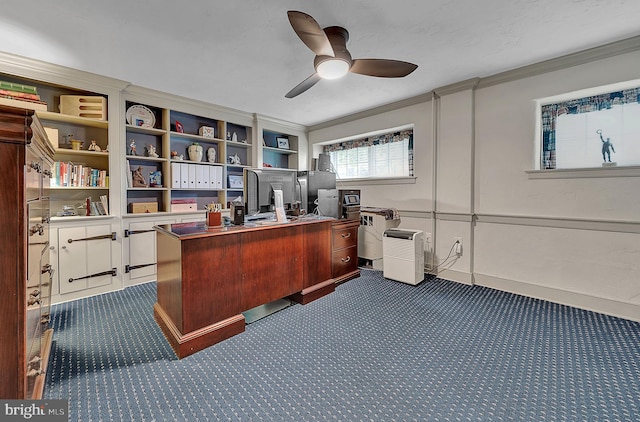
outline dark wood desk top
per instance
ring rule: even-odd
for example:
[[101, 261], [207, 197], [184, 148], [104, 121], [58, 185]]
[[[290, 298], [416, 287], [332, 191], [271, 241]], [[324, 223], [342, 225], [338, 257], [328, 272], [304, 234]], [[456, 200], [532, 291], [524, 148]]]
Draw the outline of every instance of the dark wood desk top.
[[261, 230], [275, 229], [301, 225], [323, 223], [331, 223], [337, 220], [331, 217], [315, 216], [311, 216], [288, 220], [286, 223], [277, 223], [273, 221], [262, 221], [247, 223], [240, 226], [234, 226], [208, 227], [205, 222], [179, 223], [154, 226], [157, 231], [183, 240], [201, 237], [215, 236], [241, 233], [245, 232]]

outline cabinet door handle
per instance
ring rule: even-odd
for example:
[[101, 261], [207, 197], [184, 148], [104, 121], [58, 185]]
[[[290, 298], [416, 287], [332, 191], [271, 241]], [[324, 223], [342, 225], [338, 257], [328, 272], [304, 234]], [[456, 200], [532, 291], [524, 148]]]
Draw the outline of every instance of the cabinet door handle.
[[44, 227], [42, 224], [38, 223], [36, 224], [30, 228], [30, 235], [33, 235], [37, 233], [41, 236], [44, 235]]
[[76, 280], [88, 279], [89, 278], [101, 276], [106, 275], [117, 276], [117, 270], [118, 269], [114, 268], [112, 270], [106, 271], [101, 272], [81, 277], [75, 278], [69, 278], [67, 282], [71, 283]]
[[52, 275], [54, 271], [54, 270], [51, 265], [52, 264], [47, 264], [42, 267], [41, 272], [43, 274], [47, 272], [51, 273], [49, 274]]
[[117, 240], [116, 239], [116, 234], [117, 233], [113, 232], [110, 234], [100, 235], [91, 237], [76, 239], [68, 239], [66, 242], [71, 243], [75, 241], [85, 241], [103, 239], [110, 239], [113, 241]]
[[30, 167], [34, 170], [39, 173], [41, 172], [41, 168], [40, 163], [36, 162], [31, 162], [30, 165]]
[[148, 264], [130, 265], [125, 265], [125, 273], [128, 273], [133, 270], [150, 266], [155, 265], [157, 264], [155, 263], [146, 263]]
[[352, 257], [348, 256], [345, 258], [341, 258], [341, 260], [343, 263], [347, 263], [350, 262], [351, 258]]
[[132, 235], [136, 234], [140, 234], [150, 232], [154, 232], [155, 230], [156, 229], [140, 230], [131, 230], [125, 229], [124, 232], [124, 237], [129, 237]]
[[351, 236], [351, 232], [347, 232], [349, 233], [345, 233], [341, 234], [342, 238], [349, 238]]

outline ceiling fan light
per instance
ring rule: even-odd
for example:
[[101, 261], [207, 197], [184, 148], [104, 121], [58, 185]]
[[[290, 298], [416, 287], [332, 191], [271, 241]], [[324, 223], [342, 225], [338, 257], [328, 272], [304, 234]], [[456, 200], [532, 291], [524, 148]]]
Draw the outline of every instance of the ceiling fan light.
[[321, 78], [326, 79], [337, 79], [347, 74], [351, 65], [346, 61], [341, 59], [331, 58], [332, 59], [325, 60], [318, 64], [316, 68], [316, 71]]

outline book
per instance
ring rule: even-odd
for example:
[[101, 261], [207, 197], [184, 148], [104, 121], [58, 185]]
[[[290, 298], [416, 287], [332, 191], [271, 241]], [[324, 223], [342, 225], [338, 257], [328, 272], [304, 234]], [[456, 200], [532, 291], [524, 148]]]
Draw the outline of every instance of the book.
[[104, 208], [104, 214], [107, 215], [109, 214], [108, 197], [107, 195], [100, 195], [100, 199], [102, 207], [103, 210]]
[[132, 172], [129, 159], [128, 161], [127, 159], [127, 186], [128, 188], [132, 188], [133, 187]]
[[25, 93], [16, 91], [8, 90], [0, 88], [0, 95], [5, 96], [10, 98], [30, 100], [41, 102], [41, 97], [37, 94]]
[[14, 91], [33, 94], [37, 94], [37, 89], [35, 86], [5, 81], [0, 80], [0, 89], [4, 89]]

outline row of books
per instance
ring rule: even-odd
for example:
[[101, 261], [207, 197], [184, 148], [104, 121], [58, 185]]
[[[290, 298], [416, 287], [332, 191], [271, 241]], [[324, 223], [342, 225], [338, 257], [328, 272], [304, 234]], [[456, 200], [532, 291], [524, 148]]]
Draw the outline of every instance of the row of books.
[[34, 86], [0, 80], [0, 98], [5, 105], [21, 106], [27, 108], [32, 108], [46, 111], [47, 107], [46, 102], [42, 101], [40, 96], [37, 92], [37, 88]]
[[100, 201], [92, 201], [90, 197], [86, 199], [87, 211], [87, 216], [94, 215], [109, 215], [108, 199], [107, 195], [100, 195]]
[[54, 163], [52, 170], [52, 176], [50, 180], [50, 186], [55, 187], [109, 187], [109, 179], [106, 170], [95, 169], [81, 164], [75, 164], [72, 162], [64, 162], [58, 161]]

